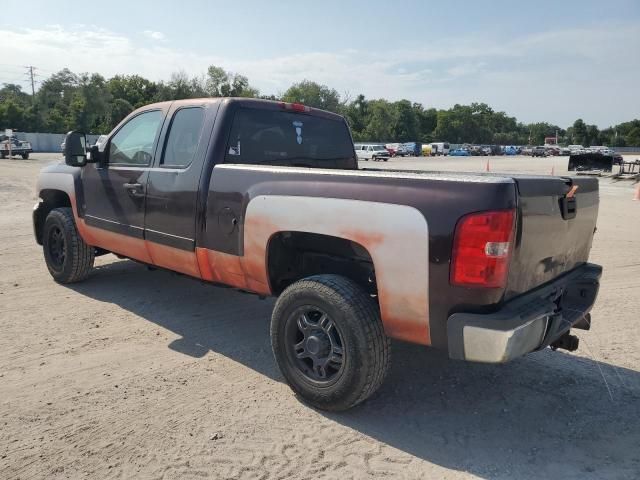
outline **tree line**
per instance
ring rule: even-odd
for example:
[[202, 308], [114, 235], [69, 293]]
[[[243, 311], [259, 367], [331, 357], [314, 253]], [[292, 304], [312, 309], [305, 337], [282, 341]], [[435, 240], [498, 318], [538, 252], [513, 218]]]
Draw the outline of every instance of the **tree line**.
[[97, 73], [76, 74], [65, 68], [47, 78], [33, 96], [26, 93], [17, 84], [4, 84], [0, 91], [0, 128], [12, 128], [18, 131], [62, 133], [73, 130], [95, 133], [107, 133], [134, 109], [152, 102], [201, 97], [251, 97], [302, 103], [306, 105], [339, 113], [347, 117], [355, 141], [371, 141], [418, 142], [446, 141], [453, 143], [516, 145], [538, 145], [543, 143], [545, 137], [557, 135], [560, 143], [565, 144], [624, 146], [640, 146], [640, 120], [636, 119], [600, 130], [596, 125], [588, 125], [580, 118], [567, 128], [544, 122], [525, 124], [501, 111], [495, 111], [486, 103], [457, 104], [448, 109], [429, 108], [408, 100], [390, 101], [383, 99], [368, 99], [363, 95], [340, 95], [335, 89], [307, 80], [294, 84], [280, 95], [263, 95], [251, 85], [247, 77], [212, 65], [203, 75], [191, 77], [184, 72], [173, 73], [167, 81], [154, 82], [139, 75], [117, 75], [108, 79]]

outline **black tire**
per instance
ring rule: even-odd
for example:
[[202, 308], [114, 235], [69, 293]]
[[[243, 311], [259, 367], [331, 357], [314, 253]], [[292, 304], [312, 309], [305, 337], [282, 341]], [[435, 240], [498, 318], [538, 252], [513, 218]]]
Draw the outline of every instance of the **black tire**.
[[5, 159], [7, 158], [7, 154], [5, 153], [0, 153], [0, 157], [1, 159]]
[[54, 280], [63, 284], [79, 282], [87, 278], [93, 266], [95, 255], [95, 249], [84, 242], [78, 233], [71, 208], [65, 207], [51, 210], [45, 221], [43, 232], [43, 250], [47, 267]]
[[[348, 409], [366, 400], [381, 386], [390, 365], [390, 341], [384, 332], [377, 305], [363, 289], [351, 280], [337, 275], [317, 275], [299, 281], [289, 286], [278, 298], [272, 315], [271, 326], [271, 341], [274, 354], [280, 370], [292, 389], [309, 404], [322, 410], [339, 411]], [[324, 351], [327, 359], [324, 367], [320, 367], [319, 354], [312, 358], [313, 350]], [[320, 312], [313, 324], [312, 314], [313, 310]], [[324, 324], [332, 324], [325, 330], [321, 330], [325, 316]], [[307, 326], [304, 333], [300, 327], [301, 323]], [[316, 334], [320, 340], [311, 342]], [[325, 333], [324, 342], [320, 337]], [[323, 380], [322, 371], [326, 374]]]
[[28, 153], [23, 153], [22, 156], [22, 158], [26, 160], [27, 159], [29, 158], [29, 153], [27, 152]]

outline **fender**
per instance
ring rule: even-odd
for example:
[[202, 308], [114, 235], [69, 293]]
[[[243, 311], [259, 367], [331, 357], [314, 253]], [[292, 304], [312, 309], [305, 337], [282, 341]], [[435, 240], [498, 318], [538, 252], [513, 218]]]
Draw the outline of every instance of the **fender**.
[[357, 200], [295, 196], [264, 195], [253, 198], [247, 206], [243, 228], [244, 256], [240, 257], [202, 248], [196, 249], [203, 278], [266, 294], [270, 294], [267, 260], [268, 244], [272, 236], [283, 231], [293, 231], [322, 234], [352, 240], [367, 249], [374, 263], [382, 321], [387, 335], [399, 339], [427, 345], [431, 344], [429, 325], [429, 232], [426, 220], [417, 209], [407, 206]]

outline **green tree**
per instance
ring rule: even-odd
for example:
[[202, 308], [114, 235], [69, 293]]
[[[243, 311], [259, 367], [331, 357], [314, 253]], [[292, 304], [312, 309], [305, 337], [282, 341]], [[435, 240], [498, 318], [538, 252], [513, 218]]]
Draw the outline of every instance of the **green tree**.
[[205, 90], [208, 95], [212, 97], [257, 97], [259, 93], [257, 89], [250, 86], [248, 78], [242, 75], [224, 70], [223, 68], [212, 65], [207, 70], [205, 85]]
[[282, 96], [282, 100], [286, 102], [297, 103], [301, 103], [308, 106], [334, 112], [338, 112], [340, 107], [340, 96], [336, 90], [312, 81], [304, 80], [303, 81], [292, 85]]
[[138, 108], [152, 102], [157, 93], [158, 89], [157, 84], [138, 75], [117, 75], [108, 80], [107, 84], [107, 88], [109, 92], [114, 99], [120, 99], [124, 100], [135, 108]]
[[625, 143], [630, 146], [640, 146], [640, 126], [636, 126], [631, 130], [629, 132], [625, 137]]
[[571, 129], [571, 138], [572, 144], [577, 144], [587, 146], [588, 142], [587, 127], [585, 123], [582, 119], [577, 119], [574, 123]]
[[368, 106], [369, 114], [367, 124], [363, 133], [363, 139], [370, 141], [394, 141], [392, 127], [395, 121], [395, 113], [389, 102], [383, 99], [369, 101]]
[[406, 100], [401, 100], [393, 104], [392, 107], [395, 111], [393, 117], [394, 118], [392, 126], [392, 138], [399, 142], [406, 142], [418, 140], [419, 134], [419, 121], [414, 108], [410, 101]]

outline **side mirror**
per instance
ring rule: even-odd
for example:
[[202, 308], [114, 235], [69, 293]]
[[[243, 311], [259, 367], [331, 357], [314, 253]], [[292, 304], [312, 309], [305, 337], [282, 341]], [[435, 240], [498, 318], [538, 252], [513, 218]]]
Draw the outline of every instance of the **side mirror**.
[[65, 138], [64, 155], [66, 164], [70, 166], [81, 167], [87, 165], [86, 144], [86, 136], [80, 132], [71, 131], [67, 133]]

